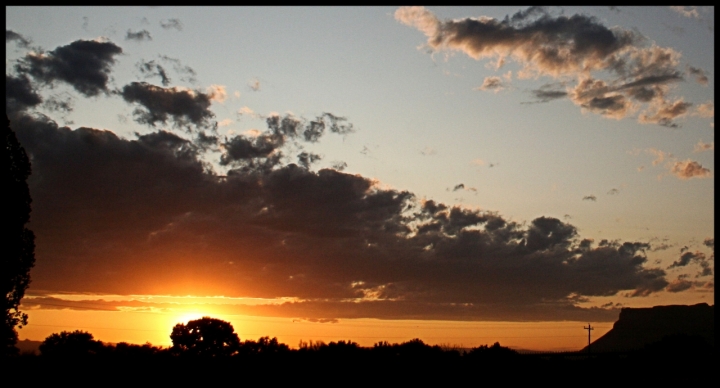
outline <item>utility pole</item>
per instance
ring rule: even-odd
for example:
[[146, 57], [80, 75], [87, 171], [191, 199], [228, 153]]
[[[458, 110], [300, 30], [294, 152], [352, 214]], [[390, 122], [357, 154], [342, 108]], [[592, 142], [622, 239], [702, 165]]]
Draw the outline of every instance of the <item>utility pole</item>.
[[588, 331], [588, 353], [592, 352], [591, 351], [590, 344], [591, 346], [591, 330], [595, 330], [594, 329], [588, 322], [588, 326], [583, 328]]

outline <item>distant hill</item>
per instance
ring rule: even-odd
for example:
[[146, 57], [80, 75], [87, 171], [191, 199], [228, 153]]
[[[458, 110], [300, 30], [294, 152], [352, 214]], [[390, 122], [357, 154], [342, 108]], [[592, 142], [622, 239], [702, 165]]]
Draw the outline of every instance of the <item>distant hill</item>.
[[[701, 337], [709, 344], [714, 346], [714, 307], [704, 303], [693, 305], [679, 305], [657, 306], [650, 308], [623, 308], [620, 313], [619, 318], [611, 330], [590, 345], [592, 352], [602, 352], [638, 350], [667, 338], [680, 336]], [[582, 351], [588, 351], [586, 346]]]

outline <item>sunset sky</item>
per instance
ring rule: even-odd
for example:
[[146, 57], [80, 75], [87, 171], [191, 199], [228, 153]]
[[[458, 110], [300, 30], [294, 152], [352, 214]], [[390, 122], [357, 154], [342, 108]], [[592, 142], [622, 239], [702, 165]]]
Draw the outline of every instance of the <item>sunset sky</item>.
[[366, 7], [254, 7], [6, 7], [6, 105], [12, 128], [31, 159], [32, 229], [36, 236], [36, 262], [22, 307], [29, 315], [29, 325], [19, 330], [19, 339], [43, 340], [49, 333], [78, 329], [89, 331], [102, 341], [168, 344], [172, 325], [207, 315], [231, 321], [242, 340], [268, 335], [295, 347], [299, 340], [353, 340], [367, 347], [381, 340], [400, 342], [419, 337], [428, 343], [473, 346], [492, 344], [539, 350], [578, 349], [587, 344], [586, 323], [595, 325], [594, 337], [609, 331], [621, 308], [714, 302], [714, 9], [710, 7]]

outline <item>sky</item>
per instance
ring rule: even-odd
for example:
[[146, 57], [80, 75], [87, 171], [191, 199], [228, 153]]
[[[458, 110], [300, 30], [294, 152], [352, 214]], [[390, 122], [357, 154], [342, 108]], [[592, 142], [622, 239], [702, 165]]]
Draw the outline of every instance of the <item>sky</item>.
[[12, 127], [31, 159], [32, 229], [36, 236], [36, 262], [22, 307], [31, 319], [19, 336], [40, 341], [52, 332], [83, 328], [102, 340], [168, 345], [172, 324], [209, 315], [231, 321], [242, 339], [270, 335], [293, 346], [301, 339], [399, 342], [418, 337], [428, 342], [474, 346], [495, 342], [527, 349], [578, 349], [587, 344], [581, 324], [596, 324], [596, 336], [608, 331], [622, 308], [714, 302], [714, 7], [689, 7], [6, 7], [6, 108]]

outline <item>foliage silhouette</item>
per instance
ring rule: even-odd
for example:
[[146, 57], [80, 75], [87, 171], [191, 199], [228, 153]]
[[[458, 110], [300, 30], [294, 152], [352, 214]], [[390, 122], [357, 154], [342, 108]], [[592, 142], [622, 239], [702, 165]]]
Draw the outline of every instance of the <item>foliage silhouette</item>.
[[96, 356], [104, 353], [106, 348], [101, 341], [96, 341], [91, 333], [78, 330], [72, 332], [64, 331], [60, 333], [55, 333], [47, 337], [39, 347], [42, 356], [49, 357], [83, 357]]
[[2, 185], [4, 200], [3, 219], [4, 225], [3, 230], [5, 239], [0, 280], [0, 284], [2, 295], [3, 320], [0, 337], [3, 355], [17, 354], [18, 350], [15, 346], [17, 339], [17, 332], [15, 327], [21, 327], [27, 324], [28, 316], [19, 310], [19, 305], [30, 282], [29, 273], [35, 262], [34, 251], [34, 233], [24, 226], [29, 220], [31, 208], [31, 199], [27, 179], [31, 173], [31, 166], [25, 150], [18, 141], [14, 132], [10, 127], [10, 121], [6, 115], [7, 125], [3, 133], [4, 143], [2, 159], [5, 166]]
[[239, 345], [238, 349], [238, 353], [242, 355], [270, 354], [285, 353], [289, 352], [290, 350], [289, 346], [283, 343], [279, 343], [276, 337], [271, 338], [266, 336], [260, 338], [256, 341], [250, 340], [246, 340]]
[[212, 357], [221, 357], [234, 355], [238, 352], [240, 344], [240, 340], [234, 330], [233, 326], [228, 322], [213, 318], [208, 317], [204, 317], [200, 319], [190, 321], [186, 324], [178, 323], [173, 329], [170, 337], [173, 343], [172, 351], [177, 354]]

